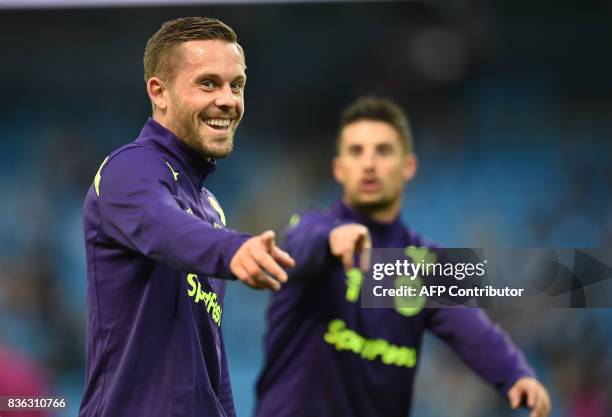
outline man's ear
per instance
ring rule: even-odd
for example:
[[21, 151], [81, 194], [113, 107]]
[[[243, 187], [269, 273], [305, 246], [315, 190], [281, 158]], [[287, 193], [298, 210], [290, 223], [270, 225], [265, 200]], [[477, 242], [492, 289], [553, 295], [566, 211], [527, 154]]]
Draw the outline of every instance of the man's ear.
[[167, 108], [168, 104], [168, 91], [166, 83], [157, 77], [151, 77], [147, 82], [147, 92], [149, 96], [154, 108], [165, 112]]
[[412, 180], [416, 174], [418, 169], [418, 159], [415, 153], [410, 152], [406, 154], [404, 163], [403, 176], [404, 182], [408, 182]]
[[332, 169], [333, 175], [335, 179], [339, 184], [343, 184], [345, 178], [342, 163], [339, 156], [337, 156], [333, 158], [332, 163]]

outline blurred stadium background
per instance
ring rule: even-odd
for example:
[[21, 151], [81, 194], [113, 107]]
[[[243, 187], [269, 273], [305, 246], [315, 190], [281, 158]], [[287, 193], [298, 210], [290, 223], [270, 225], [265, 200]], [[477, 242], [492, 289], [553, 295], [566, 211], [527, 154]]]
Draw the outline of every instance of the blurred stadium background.
[[[46, 390], [69, 399], [69, 409], [57, 416], [76, 416], [83, 388], [86, 271], [81, 226], [81, 201], [100, 163], [111, 150], [135, 138], [150, 111], [142, 77], [141, 59], [145, 42], [163, 21], [179, 16], [204, 15], [221, 18], [236, 30], [247, 55], [246, 116], [238, 132], [234, 155], [223, 162], [207, 184], [225, 208], [231, 227], [255, 233], [271, 227], [280, 233], [292, 213], [334, 202], [339, 191], [329, 172], [338, 112], [361, 93], [389, 96], [404, 106], [411, 117], [421, 164], [419, 176], [408, 188], [403, 215], [405, 223], [447, 246], [604, 247], [612, 246], [612, 23], [612, 2], [495, 2], [457, 1], [210, 5], [173, 7], [0, 10], [0, 136], [0, 391], [17, 386], [21, 394]], [[554, 417], [600, 417], [612, 415], [612, 309], [559, 309], [534, 311], [500, 310], [490, 312], [521, 346], [552, 394]], [[470, 373], [440, 342], [430, 336], [425, 341], [412, 416], [519, 416], [526, 412], [510, 413], [496, 393]], [[251, 291], [235, 283], [229, 286], [223, 323], [238, 415], [250, 416], [254, 405], [254, 384], [261, 365], [266, 293]]]

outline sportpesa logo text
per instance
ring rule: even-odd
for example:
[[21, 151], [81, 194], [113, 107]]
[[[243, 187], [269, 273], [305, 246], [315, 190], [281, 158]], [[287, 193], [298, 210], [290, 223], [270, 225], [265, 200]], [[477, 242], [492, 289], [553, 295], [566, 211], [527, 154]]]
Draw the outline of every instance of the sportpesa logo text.
[[220, 327], [222, 315], [222, 307], [217, 301], [218, 296], [212, 289], [207, 292], [202, 289], [202, 286], [196, 274], [191, 273], [187, 275], [187, 282], [189, 286], [188, 295], [192, 298], [196, 304], [203, 301], [208, 313], [216, 324]]

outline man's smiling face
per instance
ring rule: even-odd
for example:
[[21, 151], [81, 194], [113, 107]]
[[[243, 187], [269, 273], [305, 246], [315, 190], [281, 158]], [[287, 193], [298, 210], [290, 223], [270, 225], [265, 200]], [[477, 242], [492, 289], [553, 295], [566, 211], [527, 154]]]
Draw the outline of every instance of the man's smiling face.
[[172, 78], [168, 83], [168, 96], [166, 114], [167, 126], [174, 134], [191, 148], [205, 157], [223, 158], [229, 155], [233, 148], [234, 133], [244, 113], [244, 89], [246, 81], [244, 57], [237, 44], [221, 40], [200, 40], [185, 42], [177, 47], [176, 60], [173, 64]]

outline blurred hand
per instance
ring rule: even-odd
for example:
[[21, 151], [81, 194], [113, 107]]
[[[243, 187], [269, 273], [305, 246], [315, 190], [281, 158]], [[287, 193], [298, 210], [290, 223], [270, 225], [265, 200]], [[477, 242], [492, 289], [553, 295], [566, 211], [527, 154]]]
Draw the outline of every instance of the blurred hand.
[[522, 377], [510, 388], [507, 395], [512, 409], [517, 409], [521, 404], [523, 398], [526, 397], [526, 404], [532, 411], [529, 417], [548, 417], [551, 411], [551, 402], [547, 391], [543, 385], [537, 380], [531, 377]]
[[281, 289], [281, 284], [287, 282], [287, 274], [283, 268], [290, 268], [294, 266], [294, 261], [289, 254], [277, 247], [275, 241], [275, 233], [269, 230], [259, 235], [252, 237], [243, 243], [230, 261], [230, 268], [232, 273], [241, 281], [252, 288], [259, 289], [269, 289], [275, 291]]
[[368, 271], [370, 260], [370, 254], [369, 250], [372, 246], [371, 239], [368, 229], [364, 226], [359, 224], [347, 224], [335, 228], [330, 232], [329, 241], [331, 252], [334, 256], [341, 258], [345, 271], [350, 270], [353, 266], [355, 253], [360, 253], [360, 267], [363, 272]]

